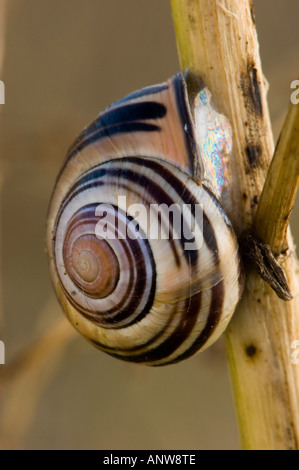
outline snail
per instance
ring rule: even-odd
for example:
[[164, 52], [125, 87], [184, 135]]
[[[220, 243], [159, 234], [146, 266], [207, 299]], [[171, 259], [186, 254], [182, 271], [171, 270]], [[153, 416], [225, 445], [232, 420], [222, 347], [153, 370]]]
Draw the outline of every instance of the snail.
[[229, 124], [225, 117], [215, 112], [210, 105], [210, 92], [201, 81], [192, 75], [180, 72], [164, 83], [146, 88], [131, 94], [108, 107], [81, 133], [68, 152], [65, 163], [58, 177], [51, 201], [47, 226], [47, 246], [51, 275], [58, 298], [69, 320], [80, 333], [98, 348], [119, 359], [155, 366], [177, 363], [207, 348], [223, 333], [242, 294], [243, 277], [237, 238], [219, 199], [225, 198], [225, 174], [231, 139]]

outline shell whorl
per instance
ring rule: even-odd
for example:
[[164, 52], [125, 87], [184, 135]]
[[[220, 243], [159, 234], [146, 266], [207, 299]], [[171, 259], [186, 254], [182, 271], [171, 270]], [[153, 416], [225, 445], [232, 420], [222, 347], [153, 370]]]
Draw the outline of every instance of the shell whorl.
[[200, 183], [200, 162], [194, 138], [194, 130], [183, 77], [179, 74], [164, 84], [142, 90], [116, 103], [108, 109], [81, 134], [70, 150], [53, 195], [48, 224], [48, 247], [52, 277], [59, 298], [69, 319], [76, 328], [97, 347], [117, 358], [152, 365], [163, 365], [178, 362], [209, 346], [224, 330], [240, 297], [240, 264], [237, 241], [230, 223], [220, 204], [210, 190]]

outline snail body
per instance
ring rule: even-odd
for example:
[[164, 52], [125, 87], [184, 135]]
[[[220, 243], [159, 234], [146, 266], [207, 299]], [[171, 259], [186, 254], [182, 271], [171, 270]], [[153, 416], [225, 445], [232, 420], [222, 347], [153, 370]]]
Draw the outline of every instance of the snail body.
[[129, 95], [108, 108], [81, 134], [69, 150], [66, 161], [57, 181], [50, 206], [47, 231], [47, 243], [52, 279], [60, 302], [69, 320], [79, 332], [97, 347], [115, 357], [126, 360], [156, 366], [176, 363], [206, 348], [220, 336], [229, 322], [242, 291], [242, 277], [237, 240], [230, 222], [213, 190], [203, 179], [205, 165], [196, 138], [196, 130], [184, 74], [179, 73], [163, 84], [149, 87]]

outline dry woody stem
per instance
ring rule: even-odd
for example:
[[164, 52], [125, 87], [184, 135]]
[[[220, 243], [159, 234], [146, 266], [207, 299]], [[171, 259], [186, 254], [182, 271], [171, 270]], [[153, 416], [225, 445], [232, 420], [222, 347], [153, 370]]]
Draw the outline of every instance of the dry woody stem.
[[225, 208], [239, 237], [251, 231], [255, 219], [255, 234], [263, 242], [269, 244], [276, 255], [282, 253], [277, 259], [286, 276], [294, 300], [286, 302], [278, 298], [275, 292], [261, 278], [256, 269], [248, 265], [246, 269], [246, 283], [242, 298], [226, 333], [228, 361], [243, 449], [297, 449], [299, 445], [299, 366], [292, 363], [292, 341], [299, 339], [299, 302], [298, 262], [295, 256], [290, 233], [286, 233], [289, 214], [295, 198], [298, 175], [298, 157], [295, 152], [298, 147], [298, 108], [291, 107], [262, 196], [262, 190], [274, 151], [274, 147], [266, 97], [266, 89], [261, 67], [253, 6], [249, 0], [171, 0], [179, 57], [182, 70], [189, 69], [201, 77], [212, 93], [213, 102], [220, 112], [229, 117], [233, 132], [233, 152], [229, 166], [230, 200], [225, 202]]
[[[71, 328], [66, 318], [62, 317], [37, 339], [30, 344], [13, 362], [0, 369], [0, 449], [14, 449], [22, 447], [23, 440], [32, 422], [37, 404], [43, 391], [45, 390], [60, 364], [63, 355], [67, 346], [76, 335], [75, 329]], [[46, 307], [45, 311], [55, 311], [55, 302], [51, 301]]]
[[260, 200], [254, 222], [254, 232], [256, 237], [265, 243], [270, 244], [273, 254], [278, 255], [287, 250], [287, 231], [290, 215], [295, 201], [299, 180], [299, 105], [291, 103], [289, 109], [285, 123], [281, 132], [269, 170]]

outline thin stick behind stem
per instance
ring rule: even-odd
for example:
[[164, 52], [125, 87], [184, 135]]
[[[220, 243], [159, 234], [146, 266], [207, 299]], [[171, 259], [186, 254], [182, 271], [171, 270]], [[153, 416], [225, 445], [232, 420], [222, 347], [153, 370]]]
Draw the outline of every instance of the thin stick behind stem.
[[[61, 357], [65, 351], [66, 347], [76, 335], [75, 329], [71, 327], [66, 318], [61, 317], [57, 322], [18, 356], [12, 364], [7, 364], [0, 369], [0, 393], [1, 399], [0, 418], [0, 449], [6, 449], [19, 448], [22, 444], [23, 439], [32, 421], [36, 407], [42, 393], [50, 381], [61, 361]], [[54, 311], [57, 303], [52, 300], [45, 306], [45, 311]]]
[[267, 176], [254, 221], [254, 233], [258, 239], [265, 243], [269, 244], [274, 254], [278, 255], [288, 248], [286, 235], [290, 216], [294, 204], [299, 182], [299, 105], [291, 103], [289, 109]]

